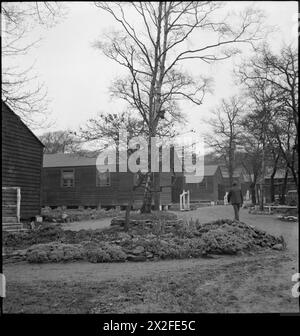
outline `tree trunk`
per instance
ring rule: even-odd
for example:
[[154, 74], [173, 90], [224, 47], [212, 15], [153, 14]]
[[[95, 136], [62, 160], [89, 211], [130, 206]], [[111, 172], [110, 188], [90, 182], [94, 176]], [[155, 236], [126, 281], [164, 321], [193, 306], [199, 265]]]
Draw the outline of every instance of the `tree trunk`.
[[270, 199], [271, 203], [274, 203], [275, 201], [275, 190], [274, 179], [277, 169], [277, 164], [279, 157], [278, 155], [277, 155], [275, 160], [272, 172], [270, 178]]
[[275, 201], [275, 184], [274, 186], [275, 181], [274, 179], [277, 169], [278, 168], [274, 168], [270, 177], [270, 197], [271, 203], [274, 203]]
[[256, 194], [255, 187], [255, 183], [252, 182], [250, 185], [251, 200], [253, 205], [257, 204], [256, 203]]
[[263, 143], [262, 160], [262, 173], [260, 187], [260, 211], [263, 211], [264, 209], [264, 193], [265, 175], [265, 144], [263, 139]]
[[287, 188], [288, 174], [288, 169], [286, 169], [284, 180], [282, 187], [281, 195], [280, 200], [280, 204], [285, 204], [285, 197]]
[[229, 155], [228, 162], [228, 166], [229, 182], [229, 186], [231, 189], [233, 182], [233, 178], [234, 166], [233, 161], [234, 153], [234, 149], [233, 149], [231, 144], [230, 143]]
[[131, 205], [129, 203], [126, 207], [125, 220], [125, 224], [124, 228], [125, 232], [127, 232], [129, 228], [129, 224], [130, 216]]
[[147, 177], [147, 181], [146, 182], [144, 195], [143, 202], [141, 209], [141, 213], [151, 213], [152, 199], [152, 173], [149, 173]]
[[154, 195], [154, 210], [158, 211], [159, 210], [160, 202], [160, 173], [155, 173], [153, 177], [154, 179], [153, 184], [155, 192]]

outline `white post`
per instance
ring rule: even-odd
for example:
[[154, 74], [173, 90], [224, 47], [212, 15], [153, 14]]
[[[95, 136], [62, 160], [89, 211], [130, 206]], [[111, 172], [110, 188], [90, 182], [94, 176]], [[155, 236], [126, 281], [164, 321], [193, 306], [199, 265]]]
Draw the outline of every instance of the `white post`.
[[190, 192], [188, 189], [187, 194], [187, 207], [189, 211], [190, 208]]
[[228, 205], [228, 201], [227, 196], [228, 196], [228, 192], [226, 192], [224, 198], [224, 205]]
[[185, 194], [185, 193], [184, 189], [182, 194], [183, 198], [183, 210], [187, 209], [186, 208]]
[[19, 224], [20, 221], [20, 212], [21, 196], [21, 190], [18, 186], [17, 191], [17, 218]]

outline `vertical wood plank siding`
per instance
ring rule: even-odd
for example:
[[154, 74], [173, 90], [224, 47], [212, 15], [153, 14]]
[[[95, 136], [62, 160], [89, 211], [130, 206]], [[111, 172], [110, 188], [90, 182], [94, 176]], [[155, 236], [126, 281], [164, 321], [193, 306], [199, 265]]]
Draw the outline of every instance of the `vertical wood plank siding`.
[[[69, 167], [66, 166], [62, 167], [44, 167], [42, 177], [42, 202], [43, 206], [97, 206], [105, 206], [126, 205], [130, 200], [134, 179], [134, 175], [130, 172], [121, 172], [111, 173], [111, 182], [110, 186], [96, 186], [96, 166], [75, 166]], [[75, 183], [74, 187], [61, 187], [61, 169], [71, 169], [75, 169]], [[164, 188], [160, 195], [161, 204], [171, 204], [171, 187]], [[144, 188], [139, 188], [134, 191], [133, 198], [135, 206], [139, 206], [143, 200]], [[160, 183], [162, 185], [171, 185], [171, 176], [167, 173], [162, 173]]]
[[[43, 145], [34, 135], [21, 120], [6, 104], [2, 102], [2, 187], [21, 187], [21, 219], [28, 219], [40, 213], [41, 201], [41, 180], [43, 153]], [[2, 192], [2, 203], [7, 203], [6, 194]]]

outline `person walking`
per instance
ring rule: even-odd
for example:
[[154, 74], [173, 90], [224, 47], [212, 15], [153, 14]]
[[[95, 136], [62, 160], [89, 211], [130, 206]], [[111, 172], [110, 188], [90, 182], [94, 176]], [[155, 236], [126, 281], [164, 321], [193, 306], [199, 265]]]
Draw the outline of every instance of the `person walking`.
[[236, 182], [233, 182], [232, 187], [229, 192], [227, 197], [228, 201], [229, 204], [229, 201], [232, 205], [234, 210], [234, 216], [236, 221], [239, 221], [239, 212], [240, 208], [243, 204], [243, 196], [241, 190], [238, 186]]

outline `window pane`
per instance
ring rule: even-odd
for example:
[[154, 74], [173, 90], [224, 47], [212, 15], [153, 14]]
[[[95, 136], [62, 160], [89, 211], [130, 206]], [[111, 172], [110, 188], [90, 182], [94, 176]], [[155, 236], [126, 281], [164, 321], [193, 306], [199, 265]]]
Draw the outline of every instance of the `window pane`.
[[65, 187], [73, 187], [74, 185], [74, 170], [62, 170], [62, 186]]
[[110, 184], [110, 172], [105, 172], [103, 173], [97, 172], [97, 186], [109, 186]]

